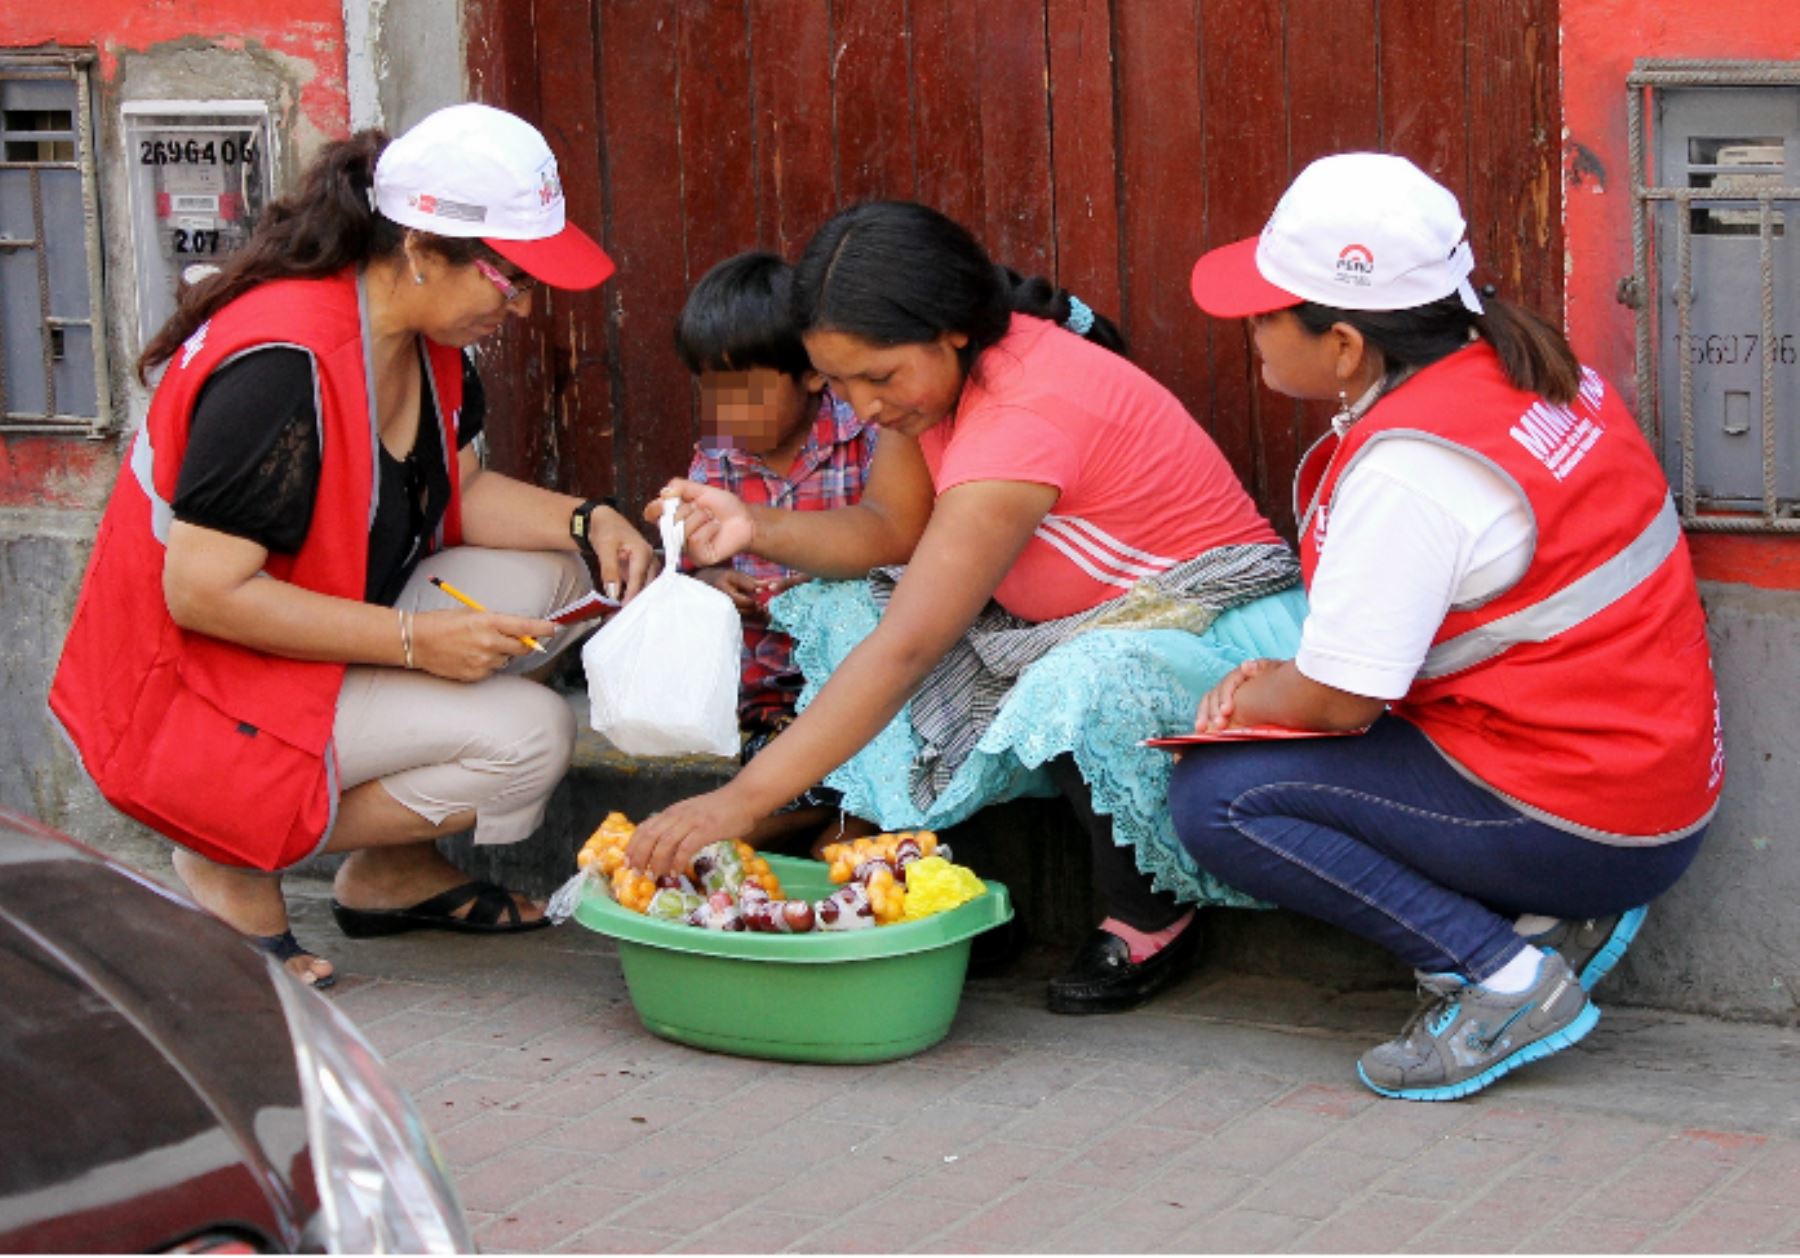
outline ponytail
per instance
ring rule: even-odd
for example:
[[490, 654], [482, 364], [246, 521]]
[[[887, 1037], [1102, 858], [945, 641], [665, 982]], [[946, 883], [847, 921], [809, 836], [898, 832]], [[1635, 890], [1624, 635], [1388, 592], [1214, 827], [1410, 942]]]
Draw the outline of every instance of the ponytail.
[[370, 129], [326, 145], [307, 169], [296, 193], [268, 204], [245, 247], [228, 257], [218, 272], [180, 291], [175, 312], [144, 348], [136, 366], [139, 379], [146, 382], [149, 371], [171, 358], [196, 329], [225, 305], [262, 282], [290, 278], [321, 278], [399, 251], [405, 231], [375, 211], [371, 202], [375, 163], [389, 139], [383, 131]]
[[1116, 325], [1046, 279], [1021, 277], [1016, 271], [995, 265], [971, 232], [935, 210], [912, 202], [871, 202], [840, 210], [812, 237], [795, 266], [792, 293], [794, 323], [801, 333], [828, 328], [883, 346], [926, 343], [945, 333], [961, 333], [970, 339], [958, 355], [967, 372], [981, 353], [1003, 339], [1015, 311], [1054, 321], [1123, 356], [1126, 344]]
[[1469, 312], [1455, 293], [1424, 306], [1392, 311], [1345, 310], [1309, 302], [1293, 308], [1303, 327], [1317, 337], [1339, 322], [1354, 327], [1381, 356], [1390, 377], [1399, 370], [1423, 368], [1461, 349], [1476, 335], [1492, 345], [1512, 386], [1564, 405], [1578, 396], [1580, 365], [1567, 341], [1558, 329], [1527, 308], [1499, 299], [1488, 290], [1481, 299], [1486, 311], [1479, 315]]

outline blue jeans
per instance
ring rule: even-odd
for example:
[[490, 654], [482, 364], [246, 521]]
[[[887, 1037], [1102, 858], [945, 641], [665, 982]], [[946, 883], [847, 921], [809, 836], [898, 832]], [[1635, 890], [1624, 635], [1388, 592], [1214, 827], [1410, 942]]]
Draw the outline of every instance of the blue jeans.
[[1384, 946], [1421, 972], [1456, 972], [1479, 983], [1512, 959], [1523, 947], [1511, 919], [1526, 912], [1571, 919], [1604, 916], [1644, 904], [1671, 886], [1691, 863], [1704, 832], [1656, 846], [1619, 846], [1590, 841], [1534, 820], [1456, 772], [1413, 725], [1387, 715], [1361, 736], [1197, 747], [1184, 756], [1172, 775], [1170, 802], [1175, 827], [1185, 847], [1205, 869], [1245, 892], [1342, 927]]

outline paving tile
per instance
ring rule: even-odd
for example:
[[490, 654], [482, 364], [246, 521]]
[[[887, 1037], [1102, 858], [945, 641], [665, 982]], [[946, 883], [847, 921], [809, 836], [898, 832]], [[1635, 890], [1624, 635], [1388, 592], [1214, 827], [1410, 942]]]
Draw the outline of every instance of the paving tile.
[[1634, 1251], [1644, 1244], [1654, 1230], [1652, 1225], [1621, 1220], [1590, 1218], [1570, 1219], [1551, 1228], [1532, 1233], [1518, 1248], [1531, 1252], [1620, 1254]]
[[1617, 1220], [1639, 1221], [1656, 1226], [1672, 1221], [1726, 1179], [1730, 1171], [1713, 1160], [1710, 1151], [1673, 1140], [1631, 1165], [1625, 1173], [1587, 1203], [1586, 1210], [1591, 1216]]
[[454, 1016], [424, 1013], [409, 1009], [358, 1026], [371, 1045], [385, 1058], [395, 1055], [408, 1048], [452, 1034], [464, 1024]]
[[1528, 1160], [1532, 1151], [1529, 1146], [1509, 1141], [1478, 1139], [1460, 1133], [1448, 1137], [1416, 1155], [1407, 1165], [1415, 1172], [1397, 1176], [1386, 1189], [1396, 1195], [1450, 1202], [1485, 1192], [1487, 1186]]
[[1014, 1248], [1029, 1250], [1034, 1242], [1105, 1207], [1113, 1197], [1109, 1191], [1083, 1186], [1031, 1182], [938, 1235], [933, 1249], [960, 1251], [971, 1249]]
[[813, 1089], [812, 1113], [821, 1122], [842, 1121], [870, 1124], [896, 1124], [910, 1118], [944, 1098], [947, 1090], [947, 1077], [924, 1069], [899, 1067], [885, 1072], [877, 1079], [856, 1080], [826, 1096]]
[[1312, 1226], [1308, 1221], [1295, 1217], [1234, 1208], [1204, 1220], [1172, 1238], [1167, 1248], [1172, 1252], [1197, 1253], [1271, 1253], [1286, 1249], [1303, 1233]]
[[863, 1148], [863, 1153], [911, 1166], [933, 1166], [950, 1156], [965, 1156], [986, 1141], [1010, 1134], [1007, 1129], [1017, 1115], [1017, 1111], [999, 1106], [980, 1106], [945, 1100], [921, 1110], [913, 1116], [872, 1136]]
[[[1508, 1249], [1523, 1236], [1521, 1220], [1529, 1220], [1529, 1228], [1540, 1228], [1555, 1224], [1597, 1188], [1593, 1180], [1522, 1173], [1500, 1178], [1479, 1195], [1445, 1203], [1452, 1208], [1444, 1217], [1440, 1230], [1457, 1237], [1498, 1237]], [[1446, 1243], [1446, 1251], [1457, 1248]], [[1420, 1174], [1428, 1173], [1421, 1163]]]
[[1063, 1151], [997, 1139], [950, 1160], [945, 1159], [935, 1166], [926, 1165], [910, 1183], [909, 1192], [930, 1199], [965, 1203], [974, 1206], [985, 1205], [1033, 1178], [1046, 1174], [1048, 1169], [1064, 1159]]
[[728, 1170], [712, 1167], [697, 1176], [681, 1176], [670, 1186], [633, 1202], [607, 1220], [620, 1226], [650, 1230], [666, 1230], [678, 1224], [687, 1232], [704, 1228], [747, 1206], [767, 1208], [769, 1195], [784, 1179], [773, 1174]]
[[1031, 1242], [1028, 1248], [1033, 1252], [1083, 1254], [1140, 1254], [1154, 1252], [1164, 1238], [1163, 1234], [1145, 1226], [1106, 1218], [1090, 1218], [1078, 1222], [1052, 1235], [1048, 1240]]
[[1443, 1203], [1395, 1196], [1378, 1192], [1353, 1202], [1332, 1214], [1303, 1236], [1296, 1248], [1313, 1253], [1392, 1253], [1417, 1240], [1444, 1215], [1447, 1207]]
[[602, 1105], [560, 1126], [545, 1142], [557, 1147], [589, 1154], [613, 1154], [640, 1144], [653, 1134], [665, 1130], [690, 1116], [685, 1112], [672, 1109], [634, 1092]]
[[621, 1228], [608, 1224], [602, 1224], [585, 1230], [553, 1247], [554, 1251], [581, 1254], [630, 1254], [666, 1252], [679, 1243], [680, 1237], [676, 1235]]
[[624, 1201], [603, 1195], [551, 1192], [520, 1204], [483, 1227], [476, 1236], [483, 1251], [508, 1250], [526, 1252], [541, 1252], [575, 1236], [618, 1208]]
[[953, 1093], [959, 1102], [1029, 1109], [1097, 1075], [1103, 1064], [1095, 1059], [1072, 1057], [1038, 1051], [1025, 1051], [978, 1074]]
[[454, 1033], [456, 1038], [489, 1046], [519, 1046], [548, 1032], [588, 1016], [593, 1010], [584, 1002], [571, 1002], [566, 995], [544, 992], [529, 992], [491, 1015], [474, 1019], [459, 1019], [460, 1024]]
[[497, 1050], [477, 1048], [454, 1041], [440, 1039], [428, 1041], [383, 1057], [389, 1072], [400, 1085], [414, 1094], [463, 1075], [480, 1072], [487, 1059]]
[[1747, 1166], [1719, 1190], [1719, 1195], [1727, 1200], [1776, 1204], [1790, 1204], [1800, 1200], [1800, 1151], [1800, 1142], [1785, 1140], [1771, 1140]]
[[456, 1125], [484, 1113], [505, 1108], [531, 1085], [517, 1081], [459, 1074], [427, 1089], [413, 1091], [412, 1095], [421, 1115], [434, 1132], [447, 1131]]
[[578, 1172], [585, 1165], [567, 1151], [529, 1144], [506, 1150], [458, 1176], [456, 1185], [464, 1206], [471, 1210], [497, 1214], [504, 1213]]
[[1256, 1111], [1237, 1122], [1200, 1140], [1181, 1160], [1183, 1166], [1253, 1175], [1266, 1174], [1320, 1142], [1337, 1130], [1342, 1120], [1328, 1119], [1302, 1111]]
[[[1060, 1150], [1065, 1150], [1124, 1123], [1148, 1108], [1141, 1102], [1121, 1108], [1117, 1094], [1105, 1091], [1072, 1089], [1048, 1098], [1007, 1125], [1005, 1136], [1009, 1141], [1044, 1145]], [[1159, 1107], [1153, 1121], [1162, 1121]]]
[[1145, 1115], [1145, 1121], [1172, 1128], [1201, 1131], [1213, 1131], [1256, 1110], [1287, 1091], [1291, 1085], [1270, 1077], [1208, 1070], [1199, 1074], [1174, 1094], [1157, 1099]]
[[1017, 1055], [1017, 1050], [1004, 1046], [963, 1040], [952, 1037], [940, 1043], [912, 1060], [933, 1070], [958, 1072], [968, 1076], [994, 1068]]
[[1453, 1133], [1469, 1134], [1475, 1113], [1464, 1105], [1426, 1104], [1387, 1101], [1362, 1110], [1328, 1137], [1327, 1147], [1342, 1155], [1370, 1154], [1387, 1158], [1406, 1159], [1425, 1152]]
[[537, 1115], [491, 1112], [462, 1123], [436, 1137], [439, 1149], [452, 1169], [461, 1172], [507, 1150], [540, 1140], [559, 1125], [559, 1120]]
[[1380, 1099], [1366, 1089], [1324, 1084], [1310, 1084], [1295, 1089], [1273, 1102], [1274, 1108], [1280, 1110], [1296, 1110], [1331, 1118], [1347, 1119], [1375, 1106]]
[[[1585, 1121], [1563, 1116], [1548, 1110], [1520, 1108], [1498, 1104], [1477, 1102], [1462, 1133], [1475, 1138], [1506, 1140], [1546, 1147], [1564, 1139], [1573, 1127]], [[1416, 1111], [1463, 1110], [1461, 1105], [1414, 1104], [1400, 1107]]]
[[589, 1184], [641, 1194], [651, 1193], [714, 1167], [741, 1150], [743, 1144], [737, 1139], [682, 1127], [657, 1131], [630, 1145], [626, 1151], [586, 1163], [571, 1182], [578, 1185]]
[[1050, 1174], [1058, 1182], [1128, 1190], [1141, 1183], [1146, 1176], [1176, 1160], [1204, 1137], [1198, 1133], [1139, 1125], [1117, 1130], [1076, 1147], [1071, 1158]]
[[805, 1115], [763, 1128], [753, 1115], [734, 1124], [743, 1140], [740, 1149], [724, 1164], [727, 1168], [755, 1171], [779, 1166], [787, 1174], [802, 1175], [824, 1165], [840, 1166], [859, 1160], [868, 1165], [871, 1160], [864, 1152], [885, 1129], [849, 1123], [820, 1123]]
[[1134, 1191], [1103, 1211], [1101, 1217], [1161, 1248], [1161, 1242], [1195, 1225], [1204, 1218], [1237, 1203], [1259, 1187], [1260, 1181], [1251, 1177], [1173, 1167], [1151, 1175]]
[[[336, 1009], [350, 1018], [362, 1029], [384, 1017], [444, 1000], [450, 993], [443, 987], [369, 978], [359, 975], [342, 974], [339, 982], [327, 995]], [[427, 1012], [455, 1013], [454, 1008], [441, 1010], [434, 1008]]]
[[1321, 1220], [1333, 1216], [1350, 1202], [1400, 1166], [1399, 1162], [1366, 1154], [1350, 1157], [1325, 1149], [1313, 1149], [1282, 1167], [1277, 1175], [1269, 1176], [1262, 1189], [1240, 1203], [1244, 1209]]
[[[571, 1119], [582, 1118], [622, 1098], [642, 1093], [648, 1082], [644, 1076], [630, 1071], [611, 1069], [589, 1063], [551, 1081], [522, 1082], [523, 1088], [511, 1106], [522, 1112], [546, 1113]], [[646, 1099], [642, 1107], [647, 1110], [653, 1108]], [[496, 1054], [516, 1050], [489, 1050]]]
[[1585, 1115], [1558, 1134], [1549, 1145], [1535, 1150], [1529, 1160], [1529, 1170], [1535, 1173], [1573, 1176], [1591, 1181], [1609, 1179], [1624, 1165], [1665, 1140], [1666, 1132], [1658, 1126], [1636, 1120], [1599, 1115]]
[[1702, 1205], [1678, 1225], [1655, 1238], [1647, 1247], [1649, 1252], [1678, 1253], [1741, 1253], [1786, 1242], [1800, 1227], [1800, 1206], [1742, 1202], [1714, 1201]]
[[790, 1215], [757, 1210], [744, 1212], [686, 1238], [673, 1247], [676, 1252], [721, 1253], [778, 1253], [793, 1247], [798, 1248], [805, 1237], [819, 1230], [820, 1220], [816, 1217]]

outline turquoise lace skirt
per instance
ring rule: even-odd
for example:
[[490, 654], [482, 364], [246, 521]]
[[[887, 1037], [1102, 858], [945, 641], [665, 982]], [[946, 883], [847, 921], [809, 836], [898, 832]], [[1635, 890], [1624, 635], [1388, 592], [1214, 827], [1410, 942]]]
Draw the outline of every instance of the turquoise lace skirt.
[[[1171, 756], [1140, 745], [1143, 738], [1188, 731], [1200, 697], [1237, 664], [1253, 657], [1292, 658], [1306, 611], [1305, 595], [1296, 588], [1226, 611], [1201, 635], [1175, 630], [1095, 630], [1063, 643], [1025, 670], [985, 735], [929, 810], [920, 811], [909, 796], [909, 767], [918, 749], [906, 707], [859, 753], [825, 780], [844, 795], [843, 808], [888, 830], [949, 827], [988, 805], [1019, 797], [1056, 795], [1043, 766], [1060, 755], [1071, 754], [1092, 792], [1094, 811], [1112, 817], [1116, 842], [1134, 847], [1139, 868], [1153, 877], [1153, 886], [1200, 905], [1260, 906], [1199, 868], [1176, 839], [1166, 802]], [[865, 582], [811, 582], [783, 594], [770, 605], [774, 623], [795, 638], [795, 658], [806, 679], [799, 705], [803, 710], [838, 664], [875, 626], [880, 616]]]

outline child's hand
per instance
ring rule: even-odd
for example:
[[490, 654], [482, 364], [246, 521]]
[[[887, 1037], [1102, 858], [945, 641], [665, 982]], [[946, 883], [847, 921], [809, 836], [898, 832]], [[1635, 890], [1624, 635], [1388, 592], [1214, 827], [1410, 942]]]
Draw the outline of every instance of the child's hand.
[[763, 606], [757, 601], [762, 582], [732, 567], [712, 566], [694, 570], [692, 576], [727, 595], [741, 615], [763, 615]]
[[764, 605], [777, 596], [786, 591], [811, 580], [811, 577], [803, 573], [793, 573], [783, 577], [760, 580], [756, 585], [756, 597]]

